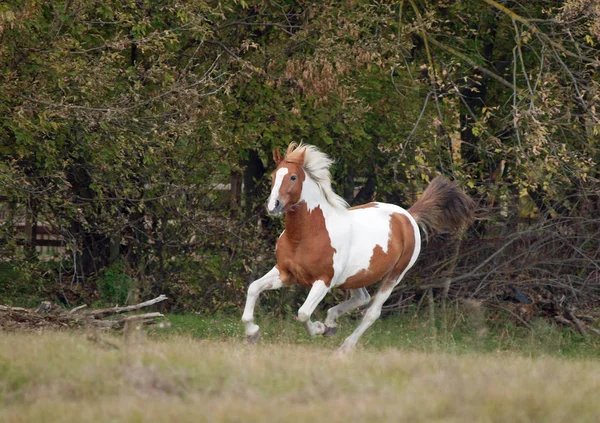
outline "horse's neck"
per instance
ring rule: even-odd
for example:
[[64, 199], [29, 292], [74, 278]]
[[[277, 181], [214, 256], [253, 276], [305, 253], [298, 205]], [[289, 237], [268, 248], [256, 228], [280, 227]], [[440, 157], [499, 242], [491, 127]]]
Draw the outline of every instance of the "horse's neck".
[[285, 213], [285, 233], [288, 239], [290, 239], [294, 244], [298, 244], [306, 235], [306, 229], [309, 224], [309, 220], [310, 214], [305, 203], [301, 202], [291, 210]]
[[303, 238], [316, 236], [315, 231], [326, 228], [328, 219], [337, 219], [341, 218], [340, 211], [336, 210], [327, 200], [316, 183], [307, 178], [302, 194], [300, 202], [294, 209], [286, 213], [285, 220], [286, 233], [289, 238], [295, 242], [300, 242]]
[[315, 182], [307, 175], [302, 188], [301, 201], [305, 202], [307, 206], [309, 211], [317, 207], [321, 207], [322, 210], [325, 211], [325, 207], [330, 206], [325, 196], [322, 192], [318, 184]]

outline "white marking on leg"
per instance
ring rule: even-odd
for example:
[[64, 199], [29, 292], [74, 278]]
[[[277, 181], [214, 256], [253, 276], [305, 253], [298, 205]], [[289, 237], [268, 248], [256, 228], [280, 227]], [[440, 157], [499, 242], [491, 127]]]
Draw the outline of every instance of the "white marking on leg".
[[280, 271], [275, 267], [261, 278], [251, 283], [248, 289], [248, 293], [244, 311], [243, 313], [242, 320], [245, 325], [245, 332], [247, 336], [251, 336], [256, 335], [259, 330], [259, 326], [254, 323], [254, 310], [258, 297], [262, 291], [272, 289], [280, 289], [283, 285], [280, 276]]
[[304, 303], [298, 312], [298, 320], [303, 323], [309, 335], [319, 335], [324, 333], [325, 329], [325, 325], [320, 322], [311, 322], [310, 317], [318, 305], [323, 299], [330, 289], [323, 280], [316, 280], [313, 285]]
[[327, 313], [327, 317], [325, 321], [325, 326], [332, 328], [337, 326], [337, 319], [342, 315], [369, 303], [371, 298], [365, 287], [357, 289], [351, 290], [351, 298], [329, 309]]
[[276, 171], [275, 182], [273, 188], [270, 195], [267, 207], [269, 211], [273, 211], [276, 206], [276, 202], [278, 199], [279, 193], [283, 180], [284, 176], [289, 172], [289, 168], [283, 167]]

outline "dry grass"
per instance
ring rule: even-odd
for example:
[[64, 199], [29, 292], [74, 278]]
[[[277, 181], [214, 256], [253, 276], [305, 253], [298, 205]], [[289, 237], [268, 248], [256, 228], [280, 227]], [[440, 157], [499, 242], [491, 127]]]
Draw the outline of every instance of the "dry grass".
[[529, 358], [507, 354], [463, 355], [433, 354], [395, 350], [361, 351], [343, 359], [334, 358], [330, 349], [281, 343], [249, 348], [237, 342], [199, 341], [184, 336], [158, 340], [143, 339], [123, 345], [121, 340], [111, 340], [122, 345], [116, 350], [106, 344], [88, 341], [83, 334], [47, 332], [38, 334], [3, 333], [0, 339], [0, 422], [79, 422], [83, 421], [152, 422], [322, 421], [327, 422], [372, 421], [443, 422], [596, 422], [600, 420], [600, 361], [589, 359]]

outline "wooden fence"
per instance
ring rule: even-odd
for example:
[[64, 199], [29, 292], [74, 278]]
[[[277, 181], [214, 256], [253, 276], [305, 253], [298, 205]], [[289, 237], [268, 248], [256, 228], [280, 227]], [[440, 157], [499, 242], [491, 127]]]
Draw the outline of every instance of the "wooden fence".
[[[64, 239], [61, 234], [57, 231], [47, 222], [39, 221], [34, 222], [31, 218], [26, 206], [21, 204], [11, 203], [4, 197], [0, 196], [0, 228], [8, 230], [17, 235], [18, 245], [23, 247], [28, 246], [35, 246], [36, 252], [41, 259], [49, 259], [56, 256], [62, 256], [67, 253]], [[2, 232], [0, 232], [0, 239], [2, 236]]]

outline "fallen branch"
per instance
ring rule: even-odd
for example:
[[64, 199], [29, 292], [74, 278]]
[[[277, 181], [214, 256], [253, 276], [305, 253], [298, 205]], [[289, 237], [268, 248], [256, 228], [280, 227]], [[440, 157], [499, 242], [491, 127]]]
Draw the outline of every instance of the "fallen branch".
[[587, 335], [587, 331], [586, 331], [584, 326], [580, 320], [575, 316], [572, 308], [571, 307], [567, 307], [566, 309], [566, 313], [569, 318], [575, 325], [577, 329], [582, 336], [586, 336]]
[[103, 328], [117, 329], [121, 329], [127, 324], [145, 325], [153, 323], [158, 318], [165, 317], [162, 313], [154, 312], [145, 314], [122, 317], [117, 319], [101, 320], [93, 320], [92, 322], [95, 326]]
[[74, 308], [68, 312], [68, 315], [72, 315], [75, 314], [82, 309], [87, 307], [87, 305], [85, 304]]
[[534, 331], [533, 327], [516, 313], [505, 307], [503, 307], [499, 305], [493, 304], [489, 304], [491, 307], [504, 311], [508, 313], [514, 317], [521, 323], [530, 330]]
[[160, 296], [148, 301], [140, 303], [135, 305], [120, 307], [117, 306], [112, 308], [100, 309], [86, 313], [90, 316], [97, 317], [103, 317], [114, 314], [118, 314], [132, 311], [136, 310], [153, 305], [166, 300], [167, 298], [166, 296], [161, 294]]
[[574, 328], [576, 326], [571, 321], [563, 317], [563, 316], [558, 315], [553, 318], [558, 322], [561, 323], [564, 325]]
[[12, 307], [4, 305], [0, 305], [0, 311], [4, 311], [19, 312], [19, 311], [23, 312], [27, 312], [29, 310], [24, 308], [18, 307]]

